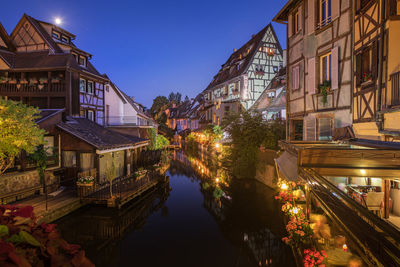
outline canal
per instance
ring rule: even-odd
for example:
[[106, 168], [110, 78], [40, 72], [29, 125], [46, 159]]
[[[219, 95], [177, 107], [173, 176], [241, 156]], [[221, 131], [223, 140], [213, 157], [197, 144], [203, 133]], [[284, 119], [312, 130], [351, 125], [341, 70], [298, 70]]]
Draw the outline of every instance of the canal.
[[193, 166], [182, 153], [179, 158], [172, 159], [168, 175], [169, 179], [148, 192], [139, 199], [119, 210], [92, 206], [85, 207], [57, 221], [58, 228], [67, 241], [82, 245], [88, 257], [98, 266], [247, 266], [295, 266], [291, 249], [282, 243], [281, 238], [286, 234], [279, 210], [279, 206], [274, 199], [274, 190], [252, 179], [231, 182], [228, 187], [223, 187], [222, 194], [216, 196], [212, 190], [207, 190], [208, 178], [198, 171], [203, 168]]

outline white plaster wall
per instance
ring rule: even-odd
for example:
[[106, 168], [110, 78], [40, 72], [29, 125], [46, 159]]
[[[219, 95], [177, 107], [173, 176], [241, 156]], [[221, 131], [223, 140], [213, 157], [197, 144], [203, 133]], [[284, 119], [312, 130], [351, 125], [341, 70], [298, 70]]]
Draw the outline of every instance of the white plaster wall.
[[[124, 105], [122, 100], [112, 87], [109, 85], [105, 85], [109, 87], [108, 91], [104, 89], [105, 95], [105, 105], [109, 105], [109, 117], [108, 121], [110, 125], [120, 124], [122, 123], [123, 115], [124, 115], [123, 111], [123, 107]], [[105, 116], [107, 116], [106, 113]]]

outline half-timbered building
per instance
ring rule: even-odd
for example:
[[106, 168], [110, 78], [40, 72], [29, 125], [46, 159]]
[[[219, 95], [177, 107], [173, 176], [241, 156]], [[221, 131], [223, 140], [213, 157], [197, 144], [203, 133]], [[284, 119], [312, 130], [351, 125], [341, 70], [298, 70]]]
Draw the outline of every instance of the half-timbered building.
[[287, 105], [288, 127], [287, 136], [288, 140], [331, 140], [335, 129], [351, 125], [352, 121], [351, 111], [352, 75], [351, 65], [352, 59], [352, 2], [348, 0], [289, 0], [275, 17], [274, 21], [287, 24]]
[[250, 40], [238, 50], [235, 49], [233, 53], [215, 76], [210, 84], [203, 92], [205, 103], [205, 107], [206, 121], [215, 124], [220, 124], [223, 118], [232, 112], [239, 112], [243, 109], [247, 110], [251, 107], [271, 81], [275, 75], [283, 65], [284, 52], [281, 47], [272, 25], [269, 24], [257, 34], [252, 36]]
[[398, 47], [398, 43], [400, 40], [400, 18], [399, 1], [393, 0], [355, 0], [354, 27], [354, 61], [353, 104], [354, 108], [353, 117], [354, 122], [353, 127], [356, 137], [370, 139], [388, 141], [399, 140], [400, 130], [400, 126], [399, 122], [400, 116], [400, 53]]
[[37, 20], [25, 14], [9, 36], [1, 26], [0, 59], [0, 96], [44, 109], [56, 109], [65, 108], [66, 115], [85, 117], [102, 125], [104, 124], [104, 86], [108, 79], [101, 75], [90, 62], [92, 55], [78, 48], [73, 41], [76, 36], [62, 28], [53, 24]]

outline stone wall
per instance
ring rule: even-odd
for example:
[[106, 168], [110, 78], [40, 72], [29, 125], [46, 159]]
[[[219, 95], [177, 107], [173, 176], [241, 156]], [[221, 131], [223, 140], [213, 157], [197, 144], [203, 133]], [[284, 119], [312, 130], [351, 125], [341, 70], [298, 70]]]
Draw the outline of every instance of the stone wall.
[[[0, 176], [0, 198], [5, 195], [35, 187], [40, 187], [41, 183], [40, 182], [40, 178], [37, 171], [33, 169], [33, 171], [20, 172], [16, 172], [5, 174]], [[58, 188], [58, 184], [59, 180], [58, 177], [54, 176], [53, 171], [48, 171], [45, 173], [46, 181], [47, 185], [54, 185], [50, 188], [54, 190]], [[27, 192], [21, 195], [17, 198], [22, 198], [31, 195], [35, 194], [36, 190], [32, 190], [31, 192]]]

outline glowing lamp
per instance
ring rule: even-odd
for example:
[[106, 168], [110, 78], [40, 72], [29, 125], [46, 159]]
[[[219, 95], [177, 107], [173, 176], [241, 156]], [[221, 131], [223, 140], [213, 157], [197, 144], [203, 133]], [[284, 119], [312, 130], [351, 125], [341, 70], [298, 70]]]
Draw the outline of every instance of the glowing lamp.
[[343, 250], [347, 252], [348, 250], [348, 248], [346, 244], [343, 244]]
[[216, 178], [216, 183], [219, 183], [219, 178]]
[[363, 176], [364, 175], [366, 174], [366, 171], [363, 169], [361, 169], [360, 172]]
[[215, 146], [218, 150], [220, 146], [220, 144], [218, 143], [216, 143]]
[[281, 186], [282, 191], [283, 190], [287, 190], [288, 188], [287, 184], [286, 183], [282, 183]]

